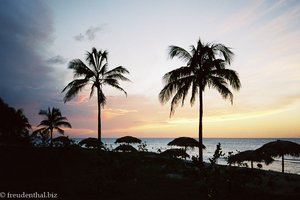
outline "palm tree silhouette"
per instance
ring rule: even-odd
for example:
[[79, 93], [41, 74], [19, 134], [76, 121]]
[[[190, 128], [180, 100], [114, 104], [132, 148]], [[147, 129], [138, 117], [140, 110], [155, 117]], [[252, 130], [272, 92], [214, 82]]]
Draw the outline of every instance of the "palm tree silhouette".
[[[92, 97], [96, 87], [97, 91], [98, 115], [98, 139], [101, 145], [101, 105], [103, 108], [106, 102], [106, 98], [102, 90], [104, 85], [108, 85], [113, 87], [123, 92], [127, 95], [126, 91], [119, 86], [119, 80], [126, 81], [131, 81], [122, 74], [129, 74], [129, 71], [125, 68], [121, 66], [115, 68], [111, 70], [108, 70], [108, 64], [107, 60], [108, 52], [106, 51], [99, 51], [95, 48], [92, 48], [92, 52], [87, 52], [86, 62], [87, 60], [89, 67], [82, 61], [79, 59], [75, 59], [70, 62], [68, 68], [73, 70], [74, 76], [74, 80], [69, 83], [63, 90], [62, 92], [67, 90], [66, 94], [64, 98], [64, 103], [70, 100], [76, 96], [78, 92], [82, 90], [87, 85], [91, 84], [90, 98]], [[81, 76], [83, 78], [77, 78]]]
[[178, 57], [180, 59], [187, 62], [186, 66], [170, 71], [163, 76], [163, 80], [165, 84], [163, 89], [159, 93], [159, 101], [164, 104], [170, 100], [173, 95], [173, 98], [171, 102], [170, 117], [174, 114], [176, 108], [181, 101], [182, 106], [191, 87], [191, 94], [190, 103], [192, 107], [198, 94], [199, 97], [199, 161], [203, 162], [203, 151], [201, 146], [203, 143], [203, 127], [202, 123], [203, 115], [203, 93], [206, 87], [215, 88], [225, 99], [229, 98], [233, 104], [233, 95], [229, 89], [228, 84], [234, 89], [238, 91], [241, 85], [237, 72], [226, 68], [226, 65], [230, 65], [232, 59], [233, 53], [230, 49], [222, 44], [217, 44], [211, 43], [205, 44], [199, 39], [196, 47], [191, 45], [191, 50], [190, 52], [178, 46], [169, 46], [169, 54], [170, 58]]
[[67, 118], [62, 116], [61, 112], [58, 108], [54, 108], [54, 106], [51, 110], [49, 106], [48, 109], [49, 110], [40, 110], [39, 115], [40, 115], [44, 116], [44, 120], [42, 120], [38, 126], [44, 126], [41, 128], [36, 130], [31, 134], [35, 135], [39, 133], [42, 134], [48, 133], [47, 134], [51, 133], [50, 134], [50, 138], [52, 142], [53, 135], [53, 131], [56, 130], [61, 134], [63, 135], [64, 134], [64, 130], [59, 127], [66, 127], [71, 128], [71, 124], [67, 121]]

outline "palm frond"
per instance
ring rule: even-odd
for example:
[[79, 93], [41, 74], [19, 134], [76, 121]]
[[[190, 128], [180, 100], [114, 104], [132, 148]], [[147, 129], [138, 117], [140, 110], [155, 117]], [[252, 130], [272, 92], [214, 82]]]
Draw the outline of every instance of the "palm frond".
[[80, 77], [83, 76], [87, 78], [89, 78], [95, 75], [95, 73], [88, 67], [79, 59], [75, 59], [71, 61], [68, 66], [69, 69], [73, 69], [73, 74], [74, 78]]
[[95, 82], [94, 82], [91, 87], [91, 91], [89, 97], [90, 99], [93, 95], [95, 90], [96, 84]]
[[48, 111], [46, 110], [40, 110], [38, 114], [40, 115], [47, 116], [48, 115]]
[[232, 105], [233, 103], [233, 95], [227, 86], [227, 85], [226, 81], [222, 78], [218, 77], [213, 77], [212, 75], [208, 81], [208, 83], [207, 81], [209, 87], [212, 87], [218, 90], [218, 91], [224, 99], [228, 99], [229, 98], [231, 102]]
[[87, 52], [86, 54], [87, 58], [86, 56], [86, 61], [88, 61], [88, 64], [93, 67], [95, 72], [96, 72], [98, 71], [96, 62], [95, 61], [95, 57], [93, 56], [97, 56], [93, 53], [95, 52], [95, 47], [94, 49], [93, 47], [92, 52]]
[[42, 120], [38, 126], [38, 127], [41, 126], [49, 126], [50, 124], [48, 119], [44, 119], [46, 120]]
[[106, 97], [102, 91], [103, 90], [99, 90], [98, 96], [100, 103], [102, 106], [103, 108], [106, 103]]
[[225, 69], [225, 68], [227, 64], [223, 59], [217, 59], [213, 60], [211, 64], [212, 64], [214, 68], [219, 69]]
[[[197, 50], [199, 51], [204, 48], [205, 44], [203, 42], [202, 44], [201, 38], [199, 38], [197, 44]], [[190, 47], [195, 47], [193, 46], [192, 46]]]
[[42, 132], [46, 130], [48, 128], [42, 127], [44, 128], [40, 128], [32, 132], [32, 135], [33, 137], [38, 135], [38, 133], [39, 135], [41, 131]]
[[[105, 61], [107, 65], [107, 61], [108, 51], [104, 50], [101, 54], [101, 56], [99, 64], [100, 68], [102, 65], [103, 61]], [[102, 69], [101, 67], [100, 74]], [[103, 74], [106, 72], [101, 73]]]
[[171, 82], [167, 83], [161, 91], [160, 90], [159, 97], [159, 101], [163, 104], [167, 102], [172, 96], [175, 93], [186, 84], [188, 84], [193, 80], [194, 76], [187, 76], [189, 77], [184, 77]]
[[117, 89], [125, 93], [126, 97], [127, 96], [127, 92], [122, 88], [119, 86], [119, 84], [118, 80], [114, 79], [105, 79], [103, 83], [104, 85], [108, 85]]
[[92, 49], [93, 59], [94, 57], [95, 66], [97, 67], [97, 71], [101, 70], [100, 69], [99, 61], [102, 54], [101, 50], [98, 51], [94, 46]]
[[57, 127], [61, 127], [59, 126], [64, 127], [72, 128], [71, 124], [69, 122], [65, 121], [59, 121], [55, 123], [56, 128]]
[[[58, 108], [53, 107], [52, 110], [53, 111], [48, 113], [51, 113], [54, 118], [62, 116], [60, 109]], [[49, 109], [50, 111], [50, 108]]]
[[229, 69], [220, 69], [212, 71], [212, 74], [216, 75], [223, 78], [229, 82], [229, 83], [232, 87], [234, 89], [238, 91], [240, 89], [241, 85], [241, 83], [239, 79], [238, 73], [236, 71]]
[[160, 91], [159, 96], [159, 101], [163, 104], [169, 101], [171, 97], [176, 90], [176, 85], [171, 83], [170, 83], [166, 85], [165, 85], [163, 89]]
[[113, 74], [108, 76], [105, 78], [110, 79], [114, 79], [119, 80], [131, 82], [129, 81], [131, 80], [121, 74]]
[[171, 71], [167, 73], [163, 76], [163, 82], [165, 83], [169, 83], [177, 80], [183, 78], [192, 74], [192, 69], [189, 67], [184, 66], [182, 67], [181, 67], [177, 69]]
[[175, 109], [179, 104], [180, 100], [183, 107], [185, 99], [185, 98], [189, 90], [191, 84], [191, 80], [190, 82], [187, 82], [184, 84], [178, 89], [171, 102], [170, 117], [175, 113]]
[[64, 88], [62, 92], [66, 91], [67, 89], [67, 92], [64, 98], [64, 102], [66, 102], [70, 100], [76, 96], [78, 92], [82, 90], [89, 82], [89, 79], [76, 79], [71, 82]]
[[226, 45], [220, 44], [215, 44], [212, 49], [215, 51], [219, 51], [221, 55], [221, 57], [222, 55], [227, 63], [228, 61], [228, 64], [231, 64], [234, 54], [231, 50], [231, 48], [229, 47], [224, 46]]
[[108, 76], [116, 74], [129, 74], [129, 71], [125, 68], [123, 66], [119, 66], [106, 72], [105, 75]]
[[197, 83], [193, 82], [192, 86], [192, 90], [190, 102], [191, 106], [193, 106], [195, 102], [196, 97], [198, 93], [198, 87]]
[[55, 116], [54, 122], [57, 123], [55, 122], [66, 121], [67, 119], [67, 118], [60, 115], [59, 116]]
[[60, 134], [64, 135], [64, 130], [58, 127], [55, 127], [55, 131], [56, 129]]
[[108, 68], [108, 64], [106, 62], [101, 68], [99, 72], [99, 74], [103, 75], [107, 72]]
[[159, 97], [159, 101], [163, 104], [169, 101], [173, 94], [176, 93], [177, 90], [181, 87], [181, 83], [178, 81], [172, 81], [174, 82], [167, 83], [161, 91], [160, 90]]
[[177, 46], [169, 46], [169, 51], [168, 49], [169, 55], [169, 57], [172, 58], [177, 57], [182, 60], [188, 62], [192, 57], [189, 52], [182, 48]]

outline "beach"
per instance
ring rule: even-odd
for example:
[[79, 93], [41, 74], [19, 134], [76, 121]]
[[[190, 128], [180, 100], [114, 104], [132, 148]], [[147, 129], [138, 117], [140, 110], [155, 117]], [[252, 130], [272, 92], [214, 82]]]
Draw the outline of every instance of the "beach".
[[[234, 155], [240, 151], [250, 150], [254, 150], [269, 142], [279, 140], [286, 140], [295, 142], [300, 144], [300, 138], [204, 138], [204, 145], [207, 147], [204, 151], [204, 161], [209, 163], [209, 158], [212, 158], [217, 144], [220, 143], [222, 150], [225, 155], [218, 160], [218, 164], [227, 165], [226, 156], [228, 156], [228, 152], [233, 152]], [[170, 148], [175, 148], [177, 147], [168, 146], [167, 143], [171, 141], [175, 138], [140, 138], [147, 145], [146, 147], [149, 152], [153, 152], [157, 153], [159, 150], [164, 151]], [[300, 157], [285, 156], [285, 172], [289, 173], [300, 174]], [[275, 158], [275, 160], [272, 164], [268, 165], [262, 164], [262, 170], [269, 170], [274, 171], [281, 172], [281, 158]], [[118, 145], [114, 143], [117, 138], [103, 138], [103, 141], [111, 151]], [[198, 148], [189, 149], [186, 152], [191, 156], [198, 156]], [[82, 138], [74, 138], [75, 142], [79, 142]], [[254, 167], [257, 168], [258, 163], [254, 163]], [[250, 168], [250, 162], [246, 162]], [[137, 148], [139, 145], [132, 145]]]

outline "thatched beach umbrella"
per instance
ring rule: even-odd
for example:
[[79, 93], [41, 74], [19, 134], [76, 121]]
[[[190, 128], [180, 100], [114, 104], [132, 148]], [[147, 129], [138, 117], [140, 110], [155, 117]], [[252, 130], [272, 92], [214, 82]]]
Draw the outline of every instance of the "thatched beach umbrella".
[[139, 143], [143, 142], [141, 140], [135, 137], [129, 136], [125, 136], [120, 138], [119, 138], [114, 142], [117, 143], [125, 143], [130, 144]]
[[160, 155], [170, 157], [183, 157], [181, 158], [191, 157], [184, 151], [186, 150], [180, 149], [168, 149], [164, 151], [165, 152], [160, 153]]
[[55, 145], [58, 144], [62, 146], [67, 146], [71, 144], [73, 142], [69, 139], [68, 135], [67, 137], [65, 136], [61, 136], [57, 137], [51, 140], [51, 145]]
[[[187, 147], [199, 147], [199, 145], [200, 145], [198, 141], [193, 138], [187, 137], [179, 137], [177, 138], [176, 138], [167, 144], [167, 145], [174, 146], [184, 147], [184, 148], [186, 152]], [[202, 143], [202, 148], [204, 149], [206, 148]]]
[[284, 155], [296, 156], [299, 157], [300, 155], [300, 146], [299, 144], [294, 142], [281, 140], [277, 140], [277, 141], [270, 142], [257, 149], [256, 151], [260, 152], [269, 156], [276, 157], [282, 157], [282, 173], [284, 173]]
[[231, 155], [228, 159], [228, 163], [240, 163], [246, 161], [250, 161], [251, 163], [251, 168], [253, 168], [253, 162], [263, 162], [267, 165], [273, 162], [274, 160], [269, 156], [265, 154], [263, 154], [259, 152], [251, 150], [247, 150], [247, 151], [240, 152], [234, 155]]
[[125, 144], [122, 144], [120, 145], [114, 149], [115, 151], [130, 152], [135, 152], [138, 150], [133, 147], [133, 146]]
[[96, 147], [100, 146], [102, 147], [103, 143], [101, 141], [99, 144], [99, 140], [96, 138], [87, 138], [82, 140], [79, 142], [80, 147], [81, 146], [84, 146], [85, 144], [85, 147], [90, 148], [98, 148]]

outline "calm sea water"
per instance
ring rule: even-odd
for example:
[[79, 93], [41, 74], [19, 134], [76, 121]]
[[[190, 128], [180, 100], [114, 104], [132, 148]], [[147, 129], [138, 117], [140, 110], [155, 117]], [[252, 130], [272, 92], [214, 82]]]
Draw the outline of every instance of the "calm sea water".
[[[280, 139], [285, 140], [292, 141], [300, 144], [300, 138], [204, 138], [203, 142], [206, 147], [204, 151], [204, 161], [209, 163], [208, 159], [212, 157], [218, 143], [221, 143], [222, 150], [225, 154], [225, 156], [219, 159], [218, 164], [222, 164], [226, 165], [227, 163], [225, 159], [229, 152], [237, 153], [237, 151], [254, 150], [262, 146], [263, 144]], [[146, 143], [148, 151], [154, 152], [163, 151], [170, 148], [167, 144], [175, 138], [141, 138], [142, 141]], [[285, 172], [292, 173], [300, 174], [300, 157], [285, 156]], [[268, 166], [263, 163], [260, 163], [263, 165], [263, 169], [277, 171], [281, 171], [281, 158], [275, 158], [274, 162]], [[111, 150], [118, 146], [114, 143], [117, 138], [103, 138], [102, 140], [107, 146]], [[198, 153], [198, 148], [188, 149], [187, 153], [191, 156], [196, 156]], [[75, 141], [80, 141], [80, 138], [76, 138]], [[137, 148], [138, 145], [132, 145]], [[254, 163], [255, 168], [257, 163]], [[250, 163], [247, 165], [250, 166]]]

